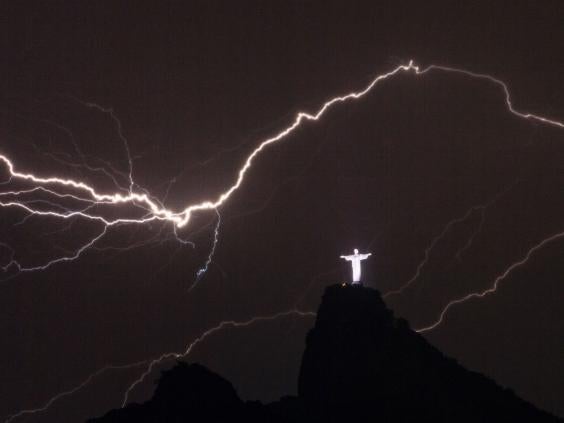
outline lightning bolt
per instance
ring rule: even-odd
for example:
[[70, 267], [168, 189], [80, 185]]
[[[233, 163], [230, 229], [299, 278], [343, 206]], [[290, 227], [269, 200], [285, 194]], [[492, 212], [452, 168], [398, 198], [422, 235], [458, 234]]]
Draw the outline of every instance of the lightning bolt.
[[506, 105], [511, 114], [524, 119], [537, 121], [549, 125], [564, 129], [564, 123], [560, 121], [543, 117], [543, 116], [527, 112], [522, 112], [515, 109], [512, 103], [510, 91], [506, 83], [503, 81], [491, 75], [473, 72], [468, 70], [444, 66], [438, 65], [432, 65], [421, 71], [417, 68], [415, 73], [422, 74], [435, 70], [460, 74], [477, 79], [487, 80], [501, 87], [505, 95]]
[[462, 261], [462, 257], [465, 252], [469, 250], [473, 243], [475, 239], [482, 231], [485, 220], [485, 214], [486, 208], [479, 208], [480, 220], [478, 226], [468, 239], [464, 246], [456, 252], [455, 256], [458, 261]]
[[521, 259], [513, 263], [494, 279], [493, 284], [488, 288], [480, 292], [471, 293], [461, 298], [450, 301], [443, 309], [440, 314], [438, 319], [430, 325], [416, 330], [417, 332], [422, 333], [430, 331], [438, 327], [444, 320], [449, 310], [456, 305], [461, 304], [472, 299], [477, 299], [485, 297], [496, 292], [499, 285], [505, 279], [514, 271], [528, 262], [533, 254], [547, 245], [547, 244], [552, 243], [564, 237], [564, 231], [552, 235], [544, 239], [529, 249]]
[[408, 280], [399, 288], [395, 290], [392, 290], [383, 295], [383, 298], [388, 298], [394, 295], [398, 295], [402, 293], [420, 277], [422, 269], [425, 267], [430, 257], [431, 252], [437, 244], [450, 230], [455, 224], [461, 223], [468, 219], [476, 210], [480, 210], [483, 206], [473, 206], [465, 212], [465, 214], [450, 221], [444, 226], [442, 230], [431, 242], [426, 248], [424, 252], [424, 256], [417, 266], [415, 272], [412, 277]]
[[2, 269], [7, 272], [11, 267], [15, 267], [19, 272], [30, 272], [40, 270], [44, 270], [58, 263], [72, 261], [80, 257], [83, 253], [85, 251], [106, 235], [107, 231], [107, 227], [104, 226], [101, 232], [93, 238], [83, 245], [71, 255], [67, 256], [63, 256], [55, 259], [43, 265], [30, 267], [26, 267], [22, 266], [19, 262], [13, 259], [6, 265]]
[[114, 122], [116, 126], [119, 139], [120, 139], [124, 147], [125, 152], [128, 165], [128, 173], [127, 173], [129, 184], [129, 191], [131, 194], [135, 184], [133, 177], [133, 162], [131, 152], [128, 141], [123, 132], [123, 128], [121, 122], [115, 114], [112, 108], [105, 108], [95, 103], [91, 102], [85, 102], [75, 97], [71, 96], [69, 97], [86, 107], [97, 110], [109, 116]]
[[[306, 123], [320, 120], [328, 110], [339, 104], [360, 99], [369, 93], [380, 83], [401, 73], [410, 73], [419, 76], [435, 71], [453, 73], [490, 82], [502, 89], [507, 110], [517, 117], [564, 129], [564, 123], [532, 113], [519, 111], [513, 106], [509, 89], [506, 83], [493, 76], [445, 66], [431, 65], [422, 69], [411, 61], [406, 65], [400, 65], [388, 72], [378, 75], [363, 89], [329, 99], [314, 113], [299, 111], [292, 122], [276, 134], [261, 141], [242, 164], [233, 183], [214, 198], [176, 210], [165, 207], [164, 202], [153, 197], [134, 181], [133, 163], [129, 145], [122, 129], [122, 125], [111, 108], [105, 108], [93, 103], [80, 102], [86, 106], [107, 114], [115, 123], [127, 156], [127, 172], [128, 188], [121, 187], [108, 168], [116, 174], [124, 175], [110, 167], [88, 166], [82, 153], [74, 141], [76, 151], [82, 159], [82, 164], [65, 161], [68, 166], [83, 166], [92, 172], [100, 172], [111, 178], [118, 188], [118, 192], [100, 192], [92, 185], [80, 180], [53, 176], [42, 176], [29, 172], [20, 171], [8, 156], [0, 153], [0, 161], [8, 171], [8, 179], [0, 184], [22, 183], [31, 186], [20, 189], [12, 189], [0, 192], [0, 207], [20, 209], [27, 215], [67, 220], [78, 219], [100, 223], [103, 229], [71, 254], [38, 266], [24, 266], [14, 259], [14, 250], [2, 242], [0, 246], [10, 251], [10, 259], [4, 270], [14, 268], [20, 271], [44, 270], [57, 263], [75, 260], [104, 237], [109, 229], [124, 224], [141, 225], [156, 221], [171, 224], [175, 238], [182, 243], [191, 243], [179, 237], [177, 231], [188, 225], [194, 212], [215, 210], [218, 216], [213, 245], [204, 266], [196, 273], [196, 283], [205, 273], [212, 260], [218, 240], [220, 223], [219, 208], [228, 201], [243, 184], [255, 160], [269, 147], [287, 138], [300, 127]], [[246, 327], [260, 321], [269, 321], [291, 315], [302, 316], [316, 316], [313, 312], [291, 310], [272, 315], [255, 317], [245, 321], [224, 321], [206, 331], [188, 345], [184, 351], [165, 353], [157, 358], [120, 366], [107, 366], [92, 374], [76, 387], [55, 396], [39, 408], [21, 411], [9, 417], [4, 423], [8, 423], [21, 416], [45, 411], [55, 402], [80, 390], [101, 374], [109, 370], [132, 368], [148, 364], [145, 370], [128, 388], [124, 395], [122, 406], [125, 406], [133, 389], [145, 380], [157, 365], [167, 360], [185, 357], [200, 343], [209, 336], [225, 328]], [[439, 319], [431, 325], [417, 330], [421, 333], [434, 329], [443, 322], [451, 307], [475, 298], [482, 298], [497, 291], [498, 285], [516, 269], [525, 264], [536, 251], [564, 236], [563, 231], [545, 239], [530, 249], [521, 260], [515, 262], [496, 278], [490, 288], [449, 302], [440, 314]], [[481, 206], [474, 206], [464, 215], [450, 222], [426, 250], [424, 260], [418, 267], [414, 276], [401, 290], [410, 285], [419, 275], [433, 247], [456, 222], [464, 221], [473, 210], [486, 210]], [[104, 213], [103, 206], [121, 207], [128, 206], [125, 217], [108, 217], [108, 213]], [[26, 196], [41, 193], [51, 200], [21, 200]], [[83, 206], [68, 207], [61, 203], [68, 200], [75, 202]], [[141, 215], [131, 214], [133, 209]]]
[[[133, 179], [133, 164], [128, 143], [122, 131], [122, 125], [111, 109], [102, 107], [94, 103], [80, 102], [86, 106], [98, 110], [109, 115], [115, 122], [128, 157], [128, 170], [129, 188], [128, 192], [102, 193], [83, 181], [52, 176], [43, 177], [28, 173], [17, 171], [13, 162], [5, 154], [0, 154], [0, 160], [6, 167], [9, 173], [9, 183], [16, 180], [31, 184], [36, 188], [42, 188], [43, 192], [58, 198], [65, 195], [56, 189], [65, 189], [82, 193], [67, 194], [77, 201], [88, 201], [93, 205], [93, 209], [72, 209], [60, 211], [56, 208], [46, 209], [38, 208], [14, 198], [7, 200], [0, 200], [0, 207], [11, 207], [20, 209], [31, 215], [64, 219], [78, 218], [101, 222], [106, 228], [121, 224], [144, 224], [155, 221], [170, 222], [176, 230], [187, 226], [194, 212], [219, 209], [242, 185], [254, 162], [265, 149], [289, 136], [307, 121], [319, 121], [329, 109], [338, 104], [359, 99], [371, 92], [377, 84], [400, 73], [409, 72], [419, 76], [435, 71], [447, 72], [461, 74], [468, 77], [486, 80], [501, 87], [504, 93], [507, 109], [517, 117], [532, 120], [564, 129], [564, 123], [538, 115], [516, 110], [512, 103], [509, 89], [505, 82], [490, 75], [472, 72], [467, 70], [437, 65], [431, 65], [423, 70], [412, 61], [405, 65], [400, 65], [388, 72], [376, 76], [364, 89], [335, 97], [327, 101], [315, 113], [299, 112], [290, 124], [275, 135], [264, 140], [249, 154], [238, 172], [234, 183], [212, 200], [207, 200], [200, 203], [187, 205], [184, 209], [175, 211], [167, 208], [158, 200], [152, 197], [146, 190], [138, 188]], [[100, 205], [124, 206], [128, 205], [141, 210], [145, 213], [140, 217], [108, 217], [97, 211]], [[49, 265], [32, 267], [39, 269], [67, 260], [56, 259]], [[20, 192], [11, 192], [13, 197], [17, 197]]]
[[207, 271], [209, 266], [212, 262], [219, 239], [219, 234], [221, 223], [221, 216], [218, 210], [216, 208], [217, 218], [217, 222], [214, 231], [213, 243], [207, 258], [204, 264], [196, 273], [196, 278], [194, 282], [187, 292], [189, 292], [195, 287]]
[[258, 322], [265, 321], [270, 321], [293, 315], [301, 317], [316, 316], [315, 312], [300, 311], [295, 309], [266, 316], [254, 317], [245, 321], [236, 321], [232, 320], [219, 322], [219, 324], [209, 329], [189, 344], [187, 346], [183, 352], [172, 352], [166, 353], [151, 361], [144, 372], [132, 383], [126, 391], [122, 403], [122, 408], [126, 405], [133, 389], [138, 385], [143, 382], [148, 375], [152, 372], [155, 366], [166, 360], [175, 359], [180, 359], [188, 355], [193, 349], [197, 345], [209, 336], [228, 327], [237, 328], [246, 327]]
[[3, 423], [9, 423], [23, 416], [35, 414], [43, 412], [50, 408], [54, 403], [61, 399], [69, 396], [77, 392], [85, 387], [89, 384], [96, 378], [106, 372], [112, 370], [123, 370], [138, 367], [148, 362], [148, 360], [122, 365], [109, 365], [102, 368], [93, 373], [76, 386], [66, 391], [64, 391], [50, 398], [45, 404], [38, 408], [22, 410], [9, 416]]
[[517, 184], [515, 183], [503, 190], [496, 195], [488, 203], [472, 206], [462, 215], [453, 219], [446, 224], [438, 235], [434, 237], [430, 243], [426, 248], [424, 252], [424, 256], [417, 266], [415, 272], [412, 277], [403, 284], [400, 288], [390, 291], [383, 295], [384, 299], [392, 296], [401, 294], [419, 278], [423, 269], [429, 260], [432, 251], [441, 239], [442, 240], [454, 226], [465, 221], [476, 212], [479, 212], [481, 217], [477, 230], [473, 232], [466, 243], [454, 256], [460, 261], [462, 253], [469, 249], [478, 233], [481, 231], [485, 218], [485, 211], [494, 204], [511, 189]]
[[111, 370], [125, 370], [147, 365], [146, 369], [142, 373], [127, 389], [123, 397], [122, 408], [126, 405], [130, 394], [133, 389], [145, 380], [145, 379], [152, 371], [154, 367], [166, 360], [184, 358], [190, 354], [196, 346], [213, 334], [218, 332], [226, 328], [240, 328], [247, 327], [259, 322], [273, 321], [282, 318], [291, 316], [302, 317], [309, 317], [316, 316], [315, 312], [302, 311], [293, 309], [266, 316], [258, 316], [242, 321], [229, 320], [223, 321], [207, 330], [187, 345], [184, 351], [180, 352], [172, 352], [163, 354], [155, 359], [149, 359], [121, 365], [109, 365], [102, 368], [89, 375], [80, 383], [74, 387], [58, 394], [49, 399], [45, 404], [38, 408], [22, 410], [8, 417], [3, 423], [9, 423], [18, 418], [27, 415], [35, 414], [43, 412], [49, 409], [54, 403], [63, 398], [71, 395], [79, 391], [88, 385], [95, 379], [104, 373]]
[[[117, 169], [109, 162], [97, 157], [90, 157], [94, 160], [102, 165], [90, 165], [88, 162], [88, 157], [81, 149], [72, 131], [66, 127], [58, 123], [48, 119], [43, 119], [41, 122], [54, 127], [66, 134], [71, 143], [75, 154], [80, 158], [80, 163], [73, 161], [70, 154], [66, 153], [52, 153], [41, 150], [36, 144], [32, 144], [35, 150], [39, 153], [65, 166], [77, 169], [85, 169], [92, 173], [101, 174], [110, 179], [117, 188], [125, 192], [128, 190], [117, 181], [116, 175], [122, 178], [127, 178], [127, 174]], [[126, 152], [130, 151], [128, 143], [126, 147]], [[121, 128], [121, 121], [118, 127]], [[60, 158], [61, 155], [66, 158]], [[73, 98], [76, 101], [82, 102]]]

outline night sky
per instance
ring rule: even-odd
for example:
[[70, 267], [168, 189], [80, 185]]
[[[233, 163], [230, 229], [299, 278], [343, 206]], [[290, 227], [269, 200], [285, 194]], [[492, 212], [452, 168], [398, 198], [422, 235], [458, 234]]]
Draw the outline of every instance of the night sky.
[[[213, 245], [216, 212], [200, 211], [178, 235], [196, 246], [179, 244], [169, 222], [118, 226], [76, 260], [57, 264], [43, 271], [19, 273], [12, 267], [0, 274], [0, 295], [0, 417], [44, 405], [52, 396], [75, 387], [103, 366], [137, 362], [182, 349], [203, 332], [224, 320], [245, 320], [292, 309], [315, 311], [325, 286], [349, 279], [350, 267], [338, 257], [356, 248], [373, 254], [363, 265], [365, 284], [385, 293], [405, 285], [428, 254], [419, 276], [401, 295], [390, 296], [386, 303], [416, 329], [433, 323], [450, 300], [490, 287], [494, 279], [544, 239], [564, 231], [564, 129], [509, 114], [500, 85], [454, 73], [435, 71], [419, 76], [405, 71], [383, 82], [360, 100], [334, 106], [320, 121], [306, 123], [281, 142], [267, 148], [254, 163], [240, 189], [218, 210], [222, 218], [216, 251], [206, 274], [192, 286]], [[290, 125], [298, 111], [316, 112], [329, 98], [364, 88], [374, 77], [414, 60], [421, 68], [436, 64], [489, 74], [508, 83], [515, 109], [564, 121], [564, 3], [557, 1], [521, 2], [374, 2], [370, 4], [318, 1], [84, 2], [64, 1], [34, 2], [4, 1], [0, 7], [0, 153], [9, 157], [19, 171], [86, 181], [102, 192], [116, 192], [113, 179], [79, 164], [109, 169], [120, 185], [127, 185], [128, 160], [121, 135], [129, 141], [135, 183], [173, 210], [216, 197], [233, 183], [245, 159], [260, 142]], [[500, 283], [497, 293], [451, 308], [442, 325], [424, 335], [431, 343], [469, 368], [483, 373], [540, 407], [564, 417], [564, 237], [545, 245]], [[231, 380], [243, 398], [270, 401], [296, 392], [296, 378], [311, 317], [292, 316], [239, 329], [226, 329], [206, 339], [188, 356]], [[73, 253], [102, 229], [98, 221], [28, 216], [21, 209], [0, 208], [1, 266], [15, 259], [29, 267]], [[83, 389], [54, 403], [47, 411], [13, 421], [36, 422], [80, 421], [119, 406], [125, 389], [139, 375], [140, 368], [104, 372]], [[129, 397], [134, 401], [146, 400], [158, 375], [157, 369]], [[0, 163], [0, 180], [8, 181], [7, 167]], [[126, 207], [107, 211], [122, 216], [131, 211]]]

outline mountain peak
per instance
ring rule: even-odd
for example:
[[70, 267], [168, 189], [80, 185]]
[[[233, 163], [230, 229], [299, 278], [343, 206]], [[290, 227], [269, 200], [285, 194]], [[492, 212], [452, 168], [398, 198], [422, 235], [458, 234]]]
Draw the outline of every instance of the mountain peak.
[[334, 285], [326, 288], [318, 312], [315, 324], [307, 336], [298, 382], [298, 397], [286, 397], [275, 403], [264, 405], [258, 402], [242, 402], [229, 382], [199, 365], [179, 363], [176, 367], [163, 373], [153, 398], [143, 404], [132, 404], [121, 410], [111, 412], [96, 422], [144, 422], [193, 420], [263, 422], [349, 421], [359, 419], [391, 421], [483, 422], [488, 421], [512, 421], [557, 422], [561, 420], [538, 409], [517, 397], [512, 391], [499, 386], [493, 381], [477, 373], [467, 370], [432, 346], [422, 336], [411, 330], [405, 320], [395, 318], [382, 299], [377, 290], [359, 285]]
[[467, 370], [443, 354], [410, 328], [405, 320], [395, 318], [392, 311], [388, 309], [377, 290], [359, 285], [333, 285], [325, 289], [314, 328], [308, 333], [298, 383], [299, 396], [313, 413], [328, 419], [359, 417], [374, 415], [392, 421], [400, 420], [431, 419], [438, 421], [521, 421], [525, 420], [544, 421], [555, 421], [553, 417], [537, 409], [482, 375]]
[[393, 314], [386, 306], [380, 295], [379, 291], [359, 284], [353, 285], [343, 284], [341, 285], [332, 285], [326, 288], [317, 314], [316, 326], [323, 325], [328, 322], [333, 322], [333, 325], [337, 319], [342, 322], [362, 326], [366, 324], [382, 326], [393, 323]]

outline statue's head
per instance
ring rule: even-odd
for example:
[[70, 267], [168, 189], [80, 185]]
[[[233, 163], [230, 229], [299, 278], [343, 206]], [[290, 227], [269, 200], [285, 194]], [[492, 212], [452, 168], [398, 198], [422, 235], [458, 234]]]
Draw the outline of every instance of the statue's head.
[[358, 249], [354, 249], [354, 254], [358, 254], [359, 250], [358, 252]]

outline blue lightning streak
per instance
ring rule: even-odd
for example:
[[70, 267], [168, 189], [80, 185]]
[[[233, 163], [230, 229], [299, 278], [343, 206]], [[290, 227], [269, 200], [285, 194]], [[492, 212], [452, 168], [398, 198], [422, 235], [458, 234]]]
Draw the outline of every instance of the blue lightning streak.
[[196, 273], [196, 277], [192, 285], [187, 292], [190, 292], [194, 288], [205, 274], [207, 272], [208, 268], [212, 261], [214, 256], [219, 239], [219, 234], [221, 223], [221, 216], [218, 210], [216, 208], [217, 218], [217, 222], [214, 231], [212, 247], [211, 248], [207, 258], [204, 264]]

